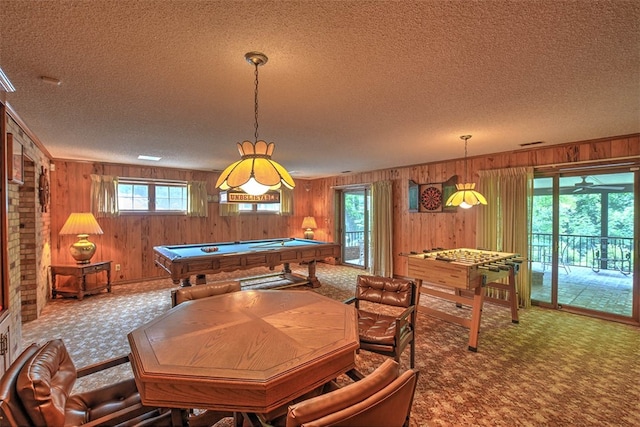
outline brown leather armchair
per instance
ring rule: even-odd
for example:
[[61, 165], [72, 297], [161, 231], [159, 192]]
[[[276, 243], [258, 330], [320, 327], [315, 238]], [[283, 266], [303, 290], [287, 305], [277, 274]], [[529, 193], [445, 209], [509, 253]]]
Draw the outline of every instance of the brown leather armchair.
[[[415, 367], [415, 336], [417, 293], [417, 286], [415, 281], [377, 276], [359, 275], [357, 279], [356, 295], [344, 302], [349, 303], [354, 303], [358, 311], [358, 321], [360, 345], [361, 349], [393, 357], [398, 364], [405, 348], [410, 345], [410, 368]], [[395, 315], [387, 310], [388, 306], [405, 308], [400, 315]], [[367, 305], [367, 309], [361, 308], [361, 302], [372, 303]], [[373, 311], [373, 307], [380, 308]]]
[[343, 426], [392, 427], [409, 426], [410, 415], [419, 373], [416, 369], [411, 369], [399, 374], [399, 364], [391, 359], [387, 359], [373, 372], [367, 376], [363, 376], [356, 371], [351, 371], [350, 376], [363, 378], [340, 388], [335, 382], [330, 383], [330, 391], [289, 406], [286, 418], [281, 418], [267, 423], [255, 416], [247, 416], [247, 421], [256, 426], [314, 427]]
[[110, 360], [76, 370], [63, 342], [59, 339], [50, 341], [41, 347], [34, 343], [26, 348], [11, 365], [0, 381], [0, 425], [16, 427], [29, 426], [97, 426], [101, 425], [118, 426], [161, 426], [170, 424], [170, 412], [165, 409], [143, 406], [133, 378], [95, 390], [75, 394], [71, 393], [76, 379], [129, 361], [126, 356]]
[[183, 302], [222, 294], [241, 290], [241, 283], [238, 281], [228, 281], [226, 282], [221, 282], [184, 287], [173, 290], [171, 294], [172, 302], [172, 307], [173, 307]]

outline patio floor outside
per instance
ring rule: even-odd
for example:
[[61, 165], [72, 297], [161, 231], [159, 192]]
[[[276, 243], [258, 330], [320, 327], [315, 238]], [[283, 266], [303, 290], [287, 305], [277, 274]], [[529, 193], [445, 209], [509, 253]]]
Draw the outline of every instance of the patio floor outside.
[[[569, 266], [566, 270], [560, 265], [558, 276], [558, 303], [562, 305], [578, 307], [626, 316], [632, 316], [633, 286], [633, 275], [625, 275], [616, 270], [602, 270], [595, 272], [588, 267]], [[532, 276], [531, 299], [551, 303], [551, 269], [548, 265], [544, 272], [541, 263], [532, 262]]]

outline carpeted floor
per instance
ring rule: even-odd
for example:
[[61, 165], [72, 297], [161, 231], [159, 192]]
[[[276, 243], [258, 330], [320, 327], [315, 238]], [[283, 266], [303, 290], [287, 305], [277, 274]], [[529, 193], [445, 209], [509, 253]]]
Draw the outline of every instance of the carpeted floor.
[[[416, 364], [421, 373], [412, 410], [412, 426], [637, 426], [640, 422], [640, 329], [632, 326], [538, 308], [520, 310], [520, 324], [511, 324], [508, 309], [485, 303], [478, 353], [467, 351], [468, 329], [423, 315], [418, 315], [417, 359]], [[82, 301], [72, 299], [57, 299], [46, 305], [40, 318], [23, 326], [23, 345], [60, 337], [64, 340], [77, 366], [82, 366], [129, 352], [126, 334], [170, 308], [170, 291], [174, 286], [170, 279], [114, 286], [112, 292], [87, 297]], [[364, 271], [348, 267], [318, 264], [317, 274], [323, 286], [314, 290], [339, 301], [353, 295], [355, 277]], [[132, 375], [127, 364], [91, 381], [78, 381], [76, 388], [93, 388], [95, 382], [113, 381]], [[381, 363], [383, 357], [362, 351], [357, 357], [358, 368], [367, 374]], [[469, 310], [446, 306], [444, 302], [422, 297], [420, 304], [455, 310]], [[259, 274], [264, 270], [257, 269], [218, 276], [215, 280]], [[304, 275], [306, 266], [293, 268]], [[408, 353], [403, 358], [403, 365], [408, 368]]]

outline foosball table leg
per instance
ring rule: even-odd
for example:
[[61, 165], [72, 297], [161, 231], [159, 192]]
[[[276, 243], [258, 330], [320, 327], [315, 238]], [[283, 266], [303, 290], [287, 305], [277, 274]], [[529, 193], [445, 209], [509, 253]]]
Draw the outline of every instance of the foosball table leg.
[[510, 272], [508, 280], [509, 286], [510, 307], [511, 309], [512, 323], [519, 324], [518, 309], [518, 296], [514, 269], [512, 268]]
[[470, 326], [469, 337], [469, 344], [468, 348], [470, 351], [477, 352], [482, 310], [485, 292], [485, 287], [481, 285], [475, 288], [473, 297]]

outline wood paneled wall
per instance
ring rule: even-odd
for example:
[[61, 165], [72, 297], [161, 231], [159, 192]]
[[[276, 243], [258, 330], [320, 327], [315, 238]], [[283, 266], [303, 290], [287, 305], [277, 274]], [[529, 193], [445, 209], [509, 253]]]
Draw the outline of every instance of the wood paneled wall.
[[[287, 217], [272, 215], [244, 215], [236, 217], [219, 217], [217, 203], [209, 203], [209, 218], [163, 215], [131, 215], [99, 220], [105, 235], [89, 237], [99, 245], [95, 260], [109, 260], [121, 265], [121, 271], [113, 273], [114, 281], [123, 282], [167, 275], [154, 265], [152, 248], [157, 245], [199, 243], [282, 237], [303, 237], [301, 226], [304, 215], [313, 215], [318, 223], [315, 239], [337, 242], [334, 203], [335, 187], [364, 184], [385, 180], [393, 180], [394, 202], [394, 274], [406, 276], [406, 260], [400, 253], [437, 247], [475, 247], [476, 211], [482, 207], [466, 210], [460, 209], [452, 213], [408, 213], [408, 180], [420, 183], [443, 182], [455, 175], [463, 176], [464, 170], [464, 159], [455, 160], [323, 178], [310, 181], [296, 180], [294, 215]], [[62, 161], [55, 161], [55, 170], [52, 174], [51, 222], [52, 238], [52, 263], [73, 262], [67, 248], [75, 239], [71, 236], [59, 236], [58, 233], [69, 213], [90, 211], [90, 173], [147, 178], [207, 181], [209, 194], [215, 194], [216, 173], [161, 168]], [[571, 162], [598, 160], [640, 155], [640, 135], [635, 135], [535, 148], [468, 158], [468, 175], [474, 182], [478, 181], [477, 171], [522, 166], [538, 166]]]
[[[312, 211], [320, 226], [321, 220], [323, 229], [321, 233], [316, 232], [316, 238], [323, 240], [337, 240], [340, 236], [334, 236], [335, 224], [333, 201], [333, 188], [337, 187], [370, 183], [386, 180], [393, 180], [394, 208], [393, 246], [394, 250], [394, 275], [405, 276], [407, 272], [406, 258], [398, 254], [438, 247], [449, 248], [476, 246], [476, 212], [483, 207], [478, 207], [467, 210], [459, 209], [452, 213], [408, 213], [408, 181], [412, 180], [418, 183], [430, 183], [445, 182], [455, 175], [462, 177], [464, 173], [464, 163], [463, 158], [449, 161], [374, 171], [364, 173], [336, 176], [312, 181]], [[592, 161], [640, 155], [640, 135], [635, 135], [541, 147], [468, 158], [468, 173], [471, 180], [477, 183], [479, 178], [477, 171], [515, 167], [551, 165], [572, 162]]]
[[[104, 235], [88, 237], [98, 246], [93, 260], [112, 260], [114, 265], [120, 263], [121, 271], [115, 271], [112, 265], [112, 278], [114, 282], [128, 282], [142, 279], [168, 276], [165, 272], [154, 265], [153, 247], [158, 245], [215, 242], [284, 237], [303, 237], [302, 223], [303, 217], [309, 215], [307, 200], [309, 196], [303, 180], [296, 180], [294, 216], [262, 214], [221, 217], [218, 213], [219, 203], [209, 203], [209, 216], [205, 218], [196, 218], [183, 215], [122, 215], [116, 218], [98, 218]], [[215, 183], [218, 177], [218, 173], [150, 167], [65, 161], [55, 161], [55, 171], [51, 172], [51, 195], [52, 263], [74, 263], [67, 248], [76, 240], [75, 236], [59, 236], [59, 231], [71, 212], [90, 212], [90, 174], [161, 179], [207, 181], [208, 194], [217, 194]]]

